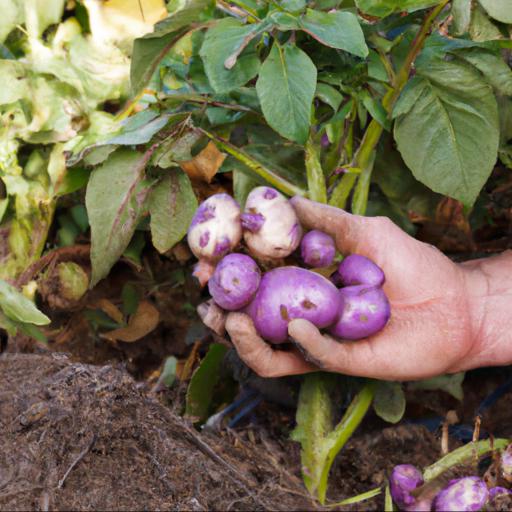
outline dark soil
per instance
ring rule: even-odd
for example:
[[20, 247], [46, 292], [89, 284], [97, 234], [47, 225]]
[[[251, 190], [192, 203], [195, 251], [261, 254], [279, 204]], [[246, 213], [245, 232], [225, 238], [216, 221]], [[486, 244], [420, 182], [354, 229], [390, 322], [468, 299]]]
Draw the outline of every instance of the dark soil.
[[[296, 444], [280, 440], [263, 428], [248, 428], [238, 432], [226, 431], [220, 434], [199, 433], [140, 386], [121, 368], [73, 363], [65, 355], [7, 354], [0, 356], [0, 429], [2, 433], [2, 449], [0, 453], [0, 510], [316, 510], [316, 506], [306, 494], [300, 478], [299, 452]], [[331, 481], [332, 499], [342, 499], [382, 484], [388, 472], [394, 464], [413, 459], [420, 465], [428, 464], [439, 456], [439, 442], [422, 427], [403, 426], [385, 429], [381, 427], [353, 438], [341, 455]], [[365, 510], [383, 509], [380, 497], [365, 504]]]

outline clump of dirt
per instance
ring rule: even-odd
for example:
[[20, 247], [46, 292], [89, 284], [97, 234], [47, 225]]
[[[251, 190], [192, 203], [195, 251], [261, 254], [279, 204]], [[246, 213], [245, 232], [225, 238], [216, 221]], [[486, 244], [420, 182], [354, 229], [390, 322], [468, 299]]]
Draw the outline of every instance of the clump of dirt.
[[[258, 429], [248, 428], [238, 432], [226, 431], [220, 434], [198, 432], [149, 393], [122, 368], [75, 363], [63, 354], [6, 354], [0, 356], [0, 429], [2, 433], [2, 449], [0, 453], [0, 510], [275, 510], [315, 510], [320, 508], [307, 494], [301, 481], [298, 445], [272, 435], [262, 424]], [[431, 463], [439, 456], [438, 443], [424, 428], [407, 426], [383, 429], [381, 425], [377, 429], [352, 438], [340, 456], [331, 481], [331, 499], [339, 500], [381, 485], [394, 464], [413, 460], [420, 465]], [[382, 510], [382, 496], [365, 504], [365, 510]]]
[[285, 470], [274, 456], [269, 456], [242, 441], [236, 449], [229, 438], [217, 438], [210, 442], [152, 397], [144, 393], [125, 371], [108, 366], [99, 367], [73, 363], [64, 355], [4, 354], [0, 359], [0, 430], [2, 434], [2, 449], [0, 453], [0, 510], [7, 510], [265, 510], [313, 509], [314, 505], [305, 495], [299, 479]]

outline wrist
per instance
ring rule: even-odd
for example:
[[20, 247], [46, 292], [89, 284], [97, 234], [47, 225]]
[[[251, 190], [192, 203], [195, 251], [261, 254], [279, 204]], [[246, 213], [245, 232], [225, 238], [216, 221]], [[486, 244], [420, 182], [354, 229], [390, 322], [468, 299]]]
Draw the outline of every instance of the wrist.
[[471, 348], [463, 364], [464, 369], [469, 369], [484, 366], [506, 365], [512, 363], [512, 317], [510, 313], [512, 302], [512, 251], [507, 251], [497, 256], [465, 262], [461, 266], [464, 275], [470, 325]]

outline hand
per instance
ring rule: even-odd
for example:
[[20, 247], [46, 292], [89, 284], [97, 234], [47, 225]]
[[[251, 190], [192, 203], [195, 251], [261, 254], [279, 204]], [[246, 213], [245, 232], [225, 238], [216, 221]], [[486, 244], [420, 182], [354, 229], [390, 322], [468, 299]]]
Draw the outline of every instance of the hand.
[[341, 254], [359, 254], [369, 257], [384, 270], [386, 277], [384, 289], [391, 303], [391, 318], [384, 330], [369, 338], [353, 342], [342, 342], [321, 334], [315, 326], [306, 320], [297, 319], [290, 322], [288, 332], [297, 347], [290, 351], [276, 350], [259, 337], [250, 318], [242, 313], [229, 313], [225, 326], [241, 358], [258, 374], [266, 378], [305, 373], [319, 369], [351, 375], [391, 380], [414, 380], [463, 370], [479, 366], [478, 352], [481, 344], [477, 337], [482, 319], [481, 307], [474, 307], [473, 297], [482, 295], [486, 284], [469, 271], [474, 268], [456, 264], [434, 247], [416, 240], [405, 233], [386, 217], [364, 217], [349, 214], [342, 210], [295, 197], [292, 201], [302, 225], [309, 229], [318, 229], [332, 235]]

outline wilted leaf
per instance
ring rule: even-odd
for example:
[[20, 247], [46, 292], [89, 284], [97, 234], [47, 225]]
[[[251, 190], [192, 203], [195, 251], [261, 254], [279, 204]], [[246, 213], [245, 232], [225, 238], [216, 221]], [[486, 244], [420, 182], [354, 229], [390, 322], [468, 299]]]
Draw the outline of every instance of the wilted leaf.
[[26, 78], [26, 70], [22, 63], [14, 60], [0, 60], [0, 74], [2, 77], [2, 86], [0, 89], [0, 105], [13, 103], [26, 95], [28, 90], [28, 84]]
[[284, 137], [303, 144], [308, 138], [310, 125], [311, 109], [316, 87], [317, 69], [307, 54], [292, 44], [281, 46], [275, 41], [271, 51], [262, 66], [256, 86], [258, 95], [265, 118], [270, 126]]
[[150, 224], [153, 244], [158, 251], [162, 253], [167, 251], [183, 238], [187, 231], [197, 206], [197, 201], [187, 176], [183, 171], [172, 170], [169, 175], [160, 181], [152, 191], [149, 200], [149, 209], [151, 216]]
[[373, 404], [374, 409], [376, 414], [384, 420], [390, 423], [396, 423], [401, 420], [405, 411], [406, 404], [405, 395], [403, 391], [401, 383], [382, 381], [377, 383]]
[[160, 319], [158, 310], [148, 301], [141, 301], [136, 311], [129, 319], [127, 326], [102, 334], [102, 337], [112, 341], [135, 342], [153, 331], [158, 325]]
[[221, 166], [227, 154], [220, 152], [214, 142], [210, 141], [202, 151], [189, 161], [180, 162], [180, 166], [187, 174], [191, 180], [211, 182], [211, 181]]
[[0, 308], [6, 316], [10, 319], [18, 322], [27, 323], [38, 325], [46, 325], [50, 323], [50, 319], [38, 310], [34, 303], [15, 288], [4, 280], [0, 280]]
[[219, 379], [220, 373], [227, 347], [221, 344], [213, 343], [210, 347], [206, 355], [193, 375], [187, 390], [185, 415], [192, 418], [195, 421], [205, 421], [208, 415], [214, 394], [214, 389]]
[[209, 18], [213, 2], [209, 0], [191, 0], [185, 9], [178, 11], [156, 25], [154, 32], [134, 41], [130, 76], [133, 94], [139, 93], [149, 81], [170, 48], [184, 35], [195, 26]]
[[146, 198], [151, 188], [151, 184], [144, 180], [144, 169], [147, 162], [148, 156], [131, 150], [121, 149], [113, 153], [105, 163], [92, 172], [87, 188], [86, 197], [86, 204], [91, 230], [91, 258], [92, 266], [91, 287], [108, 274], [110, 269], [123, 253], [130, 241], [137, 225], [145, 210], [145, 204]]
[[107, 299], [103, 298], [95, 302], [92, 306], [102, 311], [106, 314], [118, 324], [123, 324], [124, 318], [122, 313], [117, 306]]

